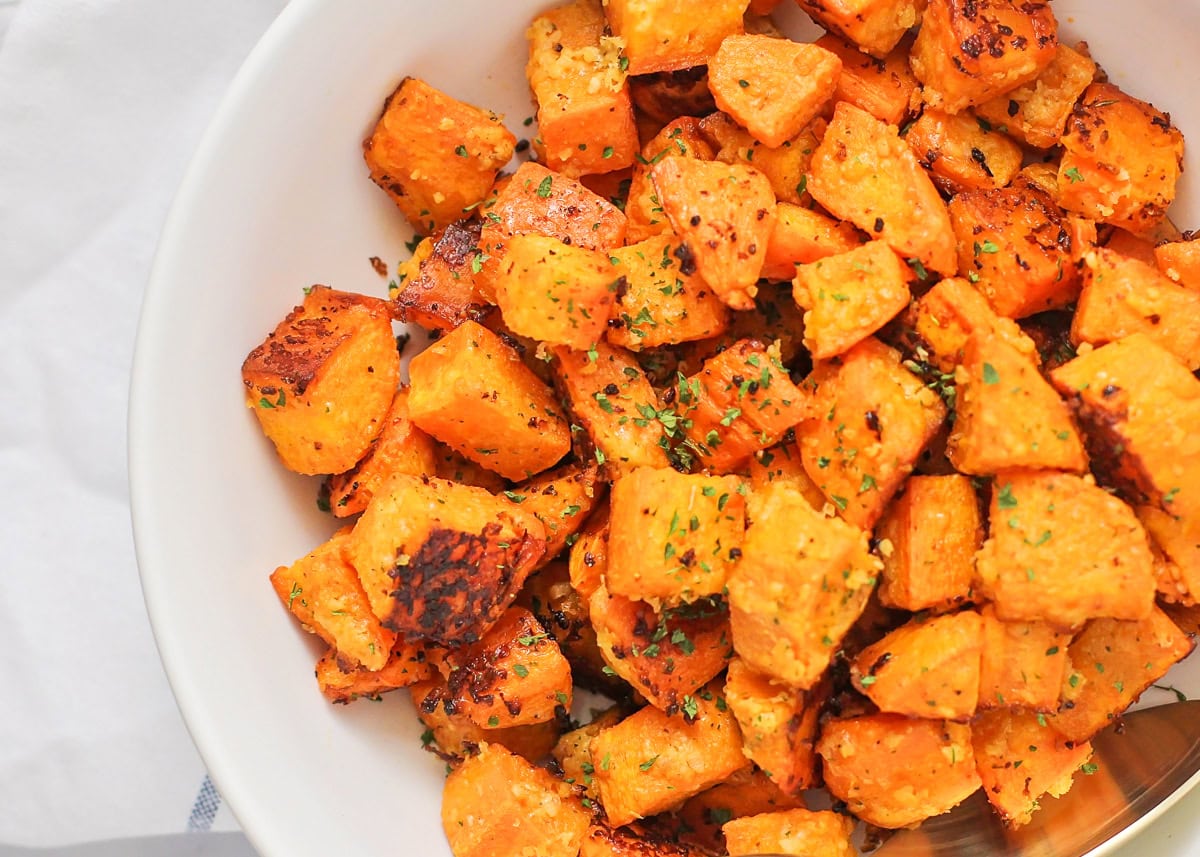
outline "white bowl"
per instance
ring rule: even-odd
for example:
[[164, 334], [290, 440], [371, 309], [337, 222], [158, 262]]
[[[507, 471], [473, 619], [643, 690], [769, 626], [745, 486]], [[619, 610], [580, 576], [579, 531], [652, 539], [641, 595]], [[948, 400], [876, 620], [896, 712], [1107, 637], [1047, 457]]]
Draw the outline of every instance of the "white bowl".
[[[267, 857], [406, 854], [449, 855], [438, 820], [443, 764], [421, 749], [419, 724], [403, 696], [333, 707], [320, 697], [312, 674], [320, 648], [282, 609], [266, 578], [275, 567], [301, 557], [335, 528], [315, 506], [317, 481], [285, 472], [242, 401], [240, 362], [314, 282], [382, 296], [387, 288], [368, 260], [377, 255], [393, 269], [410, 234], [394, 206], [368, 179], [360, 145], [388, 95], [404, 75], [420, 76], [457, 97], [502, 112], [518, 137], [531, 135], [521, 122], [533, 113], [523, 75], [525, 26], [547, 0], [463, 0], [418, 4], [393, 0], [293, 0], [247, 60], [200, 147], [166, 225], [140, 321], [130, 407], [131, 484], [136, 543], [146, 601], [162, 657], [183, 715], [216, 783], [256, 847]], [[1058, 0], [1053, 6], [1068, 37], [1086, 37], [1099, 61], [1124, 88], [1169, 110], [1190, 140], [1200, 142], [1200, 67], [1191, 36], [1200, 30], [1200, 6], [1162, 1]], [[1191, 180], [1199, 165], [1193, 153], [1174, 216], [1181, 227], [1200, 226], [1200, 203]], [[815, 32], [790, 2], [781, 11], [792, 33]], [[1186, 669], [1174, 680], [1194, 697], [1200, 684]]]

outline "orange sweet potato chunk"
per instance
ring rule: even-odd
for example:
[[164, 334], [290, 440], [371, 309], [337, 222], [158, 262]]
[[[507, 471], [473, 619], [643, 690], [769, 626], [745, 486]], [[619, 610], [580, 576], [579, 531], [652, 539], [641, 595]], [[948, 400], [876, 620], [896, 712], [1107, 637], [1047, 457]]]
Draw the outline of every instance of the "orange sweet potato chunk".
[[1009, 622], [998, 619], [994, 607], [989, 604], [981, 608], [983, 641], [979, 701], [979, 709], [1006, 708], [1022, 708], [1049, 713], [1057, 707], [1060, 689], [1067, 669], [1067, 648], [1072, 635], [1041, 621]]
[[979, 190], [1007, 186], [1021, 169], [1023, 152], [1017, 143], [967, 112], [952, 114], [928, 106], [919, 118], [908, 127], [904, 138], [922, 165], [928, 169], [936, 185], [947, 193], [952, 194], [968, 190]]
[[503, 729], [483, 729], [462, 713], [448, 714], [441, 702], [445, 689], [445, 680], [439, 676], [432, 679], [419, 681], [408, 686], [409, 694], [418, 718], [427, 729], [421, 740], [426, 748], [452, 765], [477, 754], [485, 744], [500, 747], [534, 764], [542, 762], [556, 744], [559, 730], [555, 722], [546, 722]]
[[1088, 741], [1077, 742], [1067, 740], [1035, 713], [1019, 711], [994, 711], [983, 714], [971, 726], [976, 765], [988, 800], [1004, 822], [1012, 828], [1028, 824], [1039, 807], [1039, 801], [1043, 796], [1059, 797], [1071, 789], [1075, 773], [1092, 757], [1092, 747]]
[[372, 670], [347, 664], [335, 649], [331, 649], [316, 663], [315, 674], [319, 688], [325, 698], [334, 703], [347, 704], [358, 699], [379, 699], [382, 693], [410, 686], [430, 678], [434, 673], [434, 669], [427, 659], [425, 650], [422, 646], [406, 642], [397, 636], [383, 668]]
[[625, 242], [626, 216], [613, 203], [590, 190], [579, 181], [532, 161], [524, 161], [498, 192], [494, 203], [487, 206], [485, 213], [485, 233], [493, 229], [504, 235], [536, 234], [554, 237], [573, 246], [594, 250], [604, 250], [620, 246]]
[[930, 0], [923, 16], [922, 25], [912, 49], [911, 62], [914, 73], [924, 86], [924, 98], [927, 103], [951, 113], [982, 103], [1031, 81], [1054, 59], [1057, 47], [1057, 23], [1049, 3], [1017, 0]]
[[947, 455], [960, 472], [977, 475], [990, 475], [1002, 470], [1021, 468], [1063, 470], [1078, 473], [1087, 472], [1088, 461], [1082, 440], [1075, 427], [1069, 407], [1039, 371], [1034, 361], [1001, 339], [985, 335], [972, 335], [967, 341], [963, 361], [957, 375], [957, 418], [947, 443]]
[[795, 794], [816, 784], [814, 744], [820, 707], [819, 701], [805, 693], [773, 681], [767, 676], [756, 671], [738, 657], [729, 662], [725, 685], [725, 697], [741, 728], [745, 753], [761, 770], [787, 794]]
[[751, 309], [768, 242], [774, 222], [775, 196], [767, 177], [752, 167], [686, 158], [667, 158], [653, 167], [650, 175], [661, 204], [674, 232], [686, 243], [697, 272], [725, 303], [734, 309]]
[[730, 857], [770, 853], [803, 855], [807, 857], [855, 857], [858, 853], [850, 841], [855, 826], [853, 820], [842, 814], [828, 810], [814, 811], [799, 808], [733, 819], [722, 827]]
[[706, 160], [713, 160], [714, 150], [705, 133], [699, 119], [691, 116], [678, 116], [666, 124], [653, 138], [646, 142], [630, 174], [624, 209], [627, 221], [626, 240], [627, 244], [635, 244], [653, 236], [672, 231], [671, 227], [649, 174], [656, 164], [667, 158], [684, 157]]
[[1183, 137], [1165, 113], [1107, 83], [1094, 83], [1086, 90], [1067, 121], [1061, 143], [1064, 150], [1058, 169], [1059, 203], [1069, 211], [1137, 233], [1146, 233], [1161, 223], [1176, 194], [1176, 186], [1182, 171]]
[[1052, 60], [1035, 79], [997, 97], [976, 106], [975, 113], [995, 127], [1003, 126], [1009, 135], [1034, 147], [1048, 149], [1058, 144], [1068, 117], [1080, 96], [1093, 81], [1096, 73], [1096, 66], [1089, 56], [1064, 44], [1059, 44]]
[[810, 162], [826, 126], [825, 119], [816, 119], [793, 137], [777, 147], [766, 146], [757, 140], [732, 117], [720, 111], [716, 111], [700, 119], [700, 125], [715, 150], [715, 160], [734, 165], [751, 166], [766, 176], [777, 200], [799, 205], [811, 205], [811, 199], [806, 190]]
[[776, 209], [776, 220], [769, 238], [761, 277], [774, 280], [793, 280], [797, 266], [814, 262], [820, 259], [849, 251], [859, 246], [862, 242], [856, 229], [850, 224], [837, 221], [818, 211], [788, 202], [778, 202]]
[[1134, 509], [1149, 536], [1156, 555], [1156, 563], [1160, 567], [1158, 589], [1160, 596], [1164, 602], [1193, 606], [1200, 601], [1200, 529], [1195, 522], [1169, 513], [1156, 506], [1142, 505]]
[[271, 440], [285, 468], [307, 475], [340, 473], [353, 467], [368, 451], [383, 428], [399, 381], [400, 360], [385, 302], [316, 285], [309, 289], [302, 305], [293, 309], [262, 342], [249, 353], [242, 366], [245, 403], [252, 409], [264, 433]]
[[983, 540], [981, 516], [974, 488], [969, 478], [959, 474], [943, 475], [915, 475], [909, 478], [903, 494], [891, 504], [876, 530], [877, 537], [889, 546], [880, 550], [884, 572], [878, 596], [884, 605], [915, 612], [925, 610], [943, 612], [961, 605], [970, 598], [975, 554]]
[[550, 389], [525, 366], [516, 351], [493, 332], [469, 320], [413, 358], [409, 368], [412, 386], [409, 397], [410, 416], [416, 425], [472, 461], [507, 478], [517, 481], [552, 467], [570, 450], [570, 429]]
[[814, 44], [797, 42], [765, 35], [745, 34], [726, 37], [709, 63], [709, 86], [718, 108], [736, 120], [764, 145], [777, 148], [796, 135], [818, 115], [833, 96], [841, 70], [841, 58]]
[[889, 125], [900, 125], [908, 114], [918, 84], [909, 67], [907, 45], [900, 44], [881, 59], [862, 52], [854, 45], [833, 34], [827, 34], [816, 40], [815, 44], [837, 55], [842, 61], [842, 69], [835, 91], [834, 101], [846, 101], [864, 110]]
[[881, 328], [908, 306], [910, 298], [908, 282], [909, 270], [885, 241], [873, 240], [851, 250], [797, 267], [793, 283], [793, 295], [798, 305], [804, 308], [804, 342], [814, 359], [822, 360], [842, 354]]
[[689, 799], [676, 813], [684, 827], [680, 839], [712, 853], [720, 853], [725, 850], [722, 825], [736, 818], [794, 808], [804, 808], [806, 804], [801, 796], [786, 795], [756, 766], [738, 771], [725, 781]]
[[980, 787], [968, 725], [882, 713], [841, 720], [826, 722], [816, 748], [824, 763], [825, 784], [832, 794], [847, 803], [848, 810], [871, 825], [891, 829], [908, 827], [950, 810]]
[[1157, 245], [1154, 249], [1154, 259], [1159, 271], [1171, 279], [1192, 290], [1200, 291], [1200, 242], [1193, 237], [1189, 240], [1181, 240], [1171, 241]]
[[807, 191], [834, 216], [850, 222], [891, 245], [903, 258], [916, 258], [928, 269], [947, 275], [955, 273], [957, 267], [954, 236], [946, 208], [932, 182], [894, 126], [887, 125], [870, 114], [844, 101], [838, 104], [826, 134], [812, 156]]
[[1152, 556], [1146, 533], [1129, 507], [1087, 479], [1073, 474], [1016, 470], [996, 476], [991, 504], [989, 537], [976, 560], [981, 592], [994, 602], [998, 618], [1008, 621], [1044, 620], [1062, 629], [1077, 628], [1090, 618], [1101, 617], [1132, 620], [1144, 619], [1153, 606], [1155, 585]]
[[497, 744], [483, 744], [477, 755], [468, 757], [446, 778], [442, 803], [442, 826], [455, 857], [521, 857], [532, 852], [544, 857], [577, 857], [592, 816], [568, 785]]
[[727, 36], [744, 32], [743, 17], [750, 0], [607, 0], [604, 7], [612, 33], [624, 42], [624, 53], [628, 60], [628, 72], [632, 75], [687, 69], [706, 64]]
[[997, 338], [1005, 342], [1022, 354], [1036, 360], [1037, 351], [1033, 340], [1013, 321], [996, 313], [983, 295], [964, 278], [954, 277], [941, 280], [917, 300], [911, 313], [913, 329], [932, 356], [931, 363], [945, 373], [951, 373], [963, 359], [967, 342], [972, 336]]
[[829, 30], [839, 33], [865, 53], [880, 58], [888, 56], [910, 29], [920, 23], [922, 10], [925, 4], [922, 0], [798, 0], [799, 5], [819, 24]]
[[603, 807], [610, 823], [619, 826], [673, 808], [689, 798], [722, 781], [751, 764], [742, 753], [742, 739], [737, 722], [717, 687], [708, 687], [689, 698], [680, 714], [669, 715], [652, 706], [647, 706], [616, 725], [603, 731], [591, 743], [591, 753], [595, 781], [599, 788]]
[[631, 166], [639, 146], [631, 98], [618, 43], [605, 35], [606, 20], [599, 0], [578, 0], [551, 9], [534, 19], [526, 32], [530, 53], [525, 71], [536, 102], [538, 134], [543, 161], [549, 167], [570, 176], [609, 172]]
[[547, 543], [545, 556], [547, 560], [558, 556], [588, 519], [591, 512], [604, 497], [604, 486], [599, 480], [597, 466], [590, 462], [583, 464], [572, 462], [513, 486], [512, 490], [501, 492], [504, 499], [521, 507], [523, 511], [534, 514], [544, 525]]
[[428, 330], [449, 331], [467, 319], [482, 320], [491, 308], [475, 281], [474, 267], [479, 264], [480, 225], [478, 221], [461, 220], [450, 224], [433, 236], [423, 239], [410, 259], [401, 266], [389, 295], [395, 313], [400, 321], [417, 324]]
[[370, 137], [363, 142], [364, 155], [372, 179], [388, 194], [417, 231], [425, 234], [450, 225], [487, 195], [500, 169], [511, 160], [517, 140], [496, 114], [459, 101], [416, 77], [405, 78], [388, 98]]

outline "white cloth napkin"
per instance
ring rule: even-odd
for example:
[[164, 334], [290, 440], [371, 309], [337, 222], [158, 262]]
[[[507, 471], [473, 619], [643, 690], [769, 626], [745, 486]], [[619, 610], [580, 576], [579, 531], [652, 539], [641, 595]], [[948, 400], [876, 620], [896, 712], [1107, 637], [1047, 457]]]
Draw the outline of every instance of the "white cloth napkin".
[[0, 843], [33, 846], [237, 826], [212, 788], [178, 713], [155, 650], [138, 582], [129, 519], [125, 445], [127, 387], [140, 302], [162, 220], [195, 146], [239, 64], [286, 0], [0, 0], [0, 505]]

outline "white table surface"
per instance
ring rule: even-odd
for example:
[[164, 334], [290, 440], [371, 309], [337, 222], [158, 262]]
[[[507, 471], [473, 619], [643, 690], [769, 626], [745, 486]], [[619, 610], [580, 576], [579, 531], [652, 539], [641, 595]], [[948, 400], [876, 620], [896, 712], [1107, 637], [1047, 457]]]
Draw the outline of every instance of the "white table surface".
[[[0, 0], [0, 389], [5, 407], [0, 422], [0, 544], [4, 547], [0, 591], [0, 683], [7, 696], [0, 708], [0, 857], [53, 854], [62, 857], [250, 857], [254, 854], [211, 785], [175, 707], [157, 656], [140, 593], [129, 524], [125, 444], [127, 383], [140, 300], [163, 216], [201, 133], [238, 64], [286, 0]], [[1182, 857], [1200, 853], [1198, 791], [1185, 799], [1146, 834], [1121, 851], [1119, 857]]]

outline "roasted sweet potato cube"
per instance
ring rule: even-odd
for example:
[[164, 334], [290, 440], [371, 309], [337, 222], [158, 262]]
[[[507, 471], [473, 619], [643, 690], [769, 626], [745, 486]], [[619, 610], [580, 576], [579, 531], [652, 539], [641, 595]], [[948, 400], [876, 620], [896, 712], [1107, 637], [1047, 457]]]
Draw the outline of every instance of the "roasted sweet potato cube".
[[888, 56], [910, 29], [920, 23], [922, 10], [925, 4], [920, 0], [798, 0], [799, 5], [819, 24], [828, 29], [839, 33], [867, 54], [880, 58]]
[[752, 491], [760, 490], [769, 484], [777, 482], [790, 484], [798, 490], [815, 510], [822, 511], [828, 502], [821, 490], [805, 471], [798, 450], [793, 444], [784, 443], [771, 448], [758, 451], [748, 461], [746, 472]]
[[747, 459], [751, 454], [774, 444], [805, 415], [804, 397], [790, 380], [788, 372], [776, 355], [755, 340], [741, 340], [705, 362], [698, 373], [679, 381], [675, 398], [678, 412], [684, 419], [684, 432], [704, 465], [715, 472], [724, 472]]
[[526, 72], [537, 106], [538, 135], [545, 163], [551, 168], [571, 176], [616, 171], [632, 164], [639, 147], [628, 83], [622, 65], [620, 44], [605, 36], [606, 21], [599, 0], [576, 0], [552, 9], [534, 19], [527, 32], [529, 55]]
[[722, 301], [734, 309], [751, 309], [774, 219], [775, 197], [767, 177], [753, 167], [687, 158], [667, 158], [653, 167], [650, 176], [662, 207], [675, 233], [685, 242], [696, 271]]
[[411, 684], [408, 688], [418, 718], [426, 728], [421, 740], [427, 749], [452, 765], [478, 753], [484, 744], [502, 747], [532, 763], [539, 763], [549, 755], [559, 736], [558, 724], [551, 721], [505, 729], [483, 729], [462, 713], [448, 714], [441, 703], [445, 692], [445, 680], [440, 677]]
[[1112, 227], [1109, 236], [1102, 246], [1108, 250], [1123, 257], [1134, 259], [1157, 268], [1154, 252], [1155, 241], [1151, 237], [1136, 235], [1119, 227]]
[[607, 337], [614, 345], [636, 351], [716, 336], [725, 331], [729, 323], [729, 310], [711, 288], [686, 263], [685, 245], [669, 231], [609, 252], [616, 275], [623, 278], [623, 287], [619, 290], [614, 317], [620, 324], [609, 328]]
[[521, 857], [534, 852], [542, 857], [576, 857], [591, 822], [591, 814], [582, 804], [569, 785], [498, 745], [484, 744], [477, 755], [466, 758], [446, 779], [442, 803], [442, 826], [455, 857]]
[[795, 277], [797, 266], [814, 262], [824, 258], [853, 250], [862, 243], [857, 231], [851, 224], [837, 221], [817, 211], [792, 203], [779, 202], [776, 208], [776, 218], [768, 243], [761, 274], [766, 279], [791, 280]]
[[993, 605], [985, 605], [981, 610], [983, 639], [979, 699], [979, 709], [1004, 708], [1021, 708], [1049, 713], [1057, 707], [1059, 694], [1067, 665], [1067, 649], [1071, 636], [1069, 632], [1060, 631], [1048, 623], [1039, 621], [1007, 622], [997, 618]]
[[1157, 245], [1154, 249], [1155, 262], [1160, 272], [1189, 289], [1200, 291], [1200, 242], [1193, 238], [1189, 240], [1175, 240]]
[[477, 642], [512, 601], [545, 550], [544, 526], [534, 515], [481, 489], [437, 479], [396, 474], [379, 490], [355, 525], [345, 552], [358, 574], [374, 612], [385, 626], [413, 641], [427, 640], [452, 646]]
[[981, 293], [964, 278], [953, 277], [939, 281], [915, 303], [911, 315], [913, 328], [932, 356], [930, 362], [943, 372], [952, 373], [963, 358], [967, 341], [972, 335], [997, 338], [1012, 346], [1020, 353], [1036, 359], [1037, 351], [1034, 341], [1013, 321], [996, 313]]
[[745, 525], [742, 483], [736, 477], [678, 473], [675, 469], [642, 467], [620, 477], [612, 484], [607, 579], [608, 587], [612, 593], [648, 602], [678, 604], [722, 593], [728, 569], [736, 561]]
[[389, 296], [399, 320], [419, 325], [428, 330], [449, 331], [466, 319], [481, 320], [489, 311], [491, 306], [475, 285], [473, 267], [478, 265], [480, 222], [463, 220], [451, 223], [435, 236], [424, 239], [414, 253], [413, 264], [406, 264], [398, 274], [394, 289], [389, 289]]
[[1052, 383], [1069, 399], [1087, 433], [1094, 466], [1107, 482], [1117, 485], [1138, 504], [1151, 503], [1192, 524], [1200, 520], [1200, 436], [1194, 429], [1200, 419], [1200, 383], [1177, 358], [1144, 334], [1136, 334], [1090, 351], [1051, 372]]
[[511, 160], [517, 140], [496, 114], [460, 101], [417, 78], [406, 77], [384, 103], [383, 111], [370, 136], [363, 143], [364, 155], [372, 179], [392, 198], [416, 231], [427, 234], [460, 219], [465, 211], [487, 196], [499, 170]]
[[881, 58], [863, 52], [856, 46], [833, 34], [827, 34], [816, 40], [815, 44], [837, 55], [843, 62], [835, 92], [834, 101], [846, 101], [864, 110], [889, 125], [900, 125], [908, 114], [918, 85], [908, 65], [908, 45], [900, 44]]
[[930, 106], [907, 130], [904, 138], [920, 161], [929, 171], [936, 185], [947, 193], [952, 194], [968, 190], [980, 190], [1007, 186], [1021, 168], [1023, 152], [1017, 143], [967, 112], [951, 114]]
[[590, 190], [579, 181], [532, 161], [524, 161], [498, 193], [495, 202], [487, 209], [485, 231], [491, 226], [503, 235], [537, 234], [556, 238], [575, 247], [594, 250], [604, 250], [620, 246], [625, 242], [626, 216], [610, 201]]
[[972, 725], [972, 739], [976, 764], [987, 798], [1006, 825], [1016, 827], [1029, 823], [1043, 796], [1059, 797], [1071, 789], [1074, 775], [1092, 756], [1091, 743], [1069, 741], [1037, 714], [1023, 711], [993, 711], [982, 714]]
[[1164, 675], [1171, 666], [1189, 654], [1195, 644], [1156, 606], [1152, 606], [1149, 616], [1139, 621], [1093, 619], [1073, 640], [1069, 649], [1069, 665], [1063, 687], [1059, 711], [1051, 721], [1054, 728], [1069, 739], [1077, 742], [1089, 739], [1115, 719], [1151, 685]]
[[622, 827], [615, 827], [603, 822], [595, 822], [589, 830], [578, 857], [703, 857], [703, 852], [684, 844], [673, 841], [664, 831], [647, 828], [636, 823]]
[[725, 781], [689, 799], [676, 811], [683, 827], [682, 840], [713, 853], [724, 852], [724, 837], [721, 827], [731, 819], [806, 806], [802, 796], [785, 794], [756, 766], [738, 771]]
[[1200, 601], [1200, 529], [1195, 521], [1173, 515], [1156, 506], [1144, 505], [1134, 509], [1151, 539], [1151, 543], [1167, 576], [1159, 575], [1158, 591], [1164, 601], [1191, 606]]
[[819, 115], [834, 94], [842, 63], [837, 55], [814, 44], [755, 34], [741, 34], [726, 37], [709, 63], [709, 86], [717, 106], [749, 131], [755, 139], [769, 147], [779, 147], [795, 136]]
[[912, 49], [911, 62], [914, 73], [924, 86], [923, 97], [927, 103], [951, 113], [982, 103], [1034, 80], [1054, 59], [1058, 45], [1056, 20], [1049, 3], [1014, 0], [930, 0], [923, 15], [922, 25]]
[[756, 671], [739, 658], [734, 658], [729, 664], [724, 690], [727, 703], [733, 711], [742, 732], [745, 753], [774, 782], [786, 793], [795, 794], [816, 784], [815, 756], [813, 745], [816, 738], [820, 699], [811, 699], [808, 693], [773, 681], [770, 677]]
[[852, 250], [797, 267], [793, 285], [793, 294], [797, 304], [804, 308], [804, 343], [815, 360], [824, 360], [841, 354], [880, 329], [909, 305], [908, 269], [885, 241], [873, 240]]
[[713, 148], [703, 130], [700, 119], [690, 116], [678, 116], [666, 124], [655, 136], [645, 143], [629, 178], [624, 209], [627, 221], [626, 240], [627, 244], [635, 244], [653, 236], [672, 230], [650, 177], [651, 168], [665, 158], [686, 157], [712, 161], [714, 154]]
[[1051, 62], [1033, 80], [997, 97], [977, 105], [975, 111], [980, 118], [995, 126], [1003, 126], [1008, 134], [1036, 148], [1048, 149], [1057, 145], [1062, 135], [1066, 121], [1077, 101], [1096, 76], [1096, 65], [1087, 54], [1060, 43]]
[[944, 475], [915, 475], [909, 478], [903, 494], [891, 504], [876, 530], [884, 570], [878, 596], [884, 605], [915, 612], [925, 610], [943, 612], [960, 606], [970, 599], [975, 555], [983, 540], [983, 530], [975, 491], [968, 477], [957, 474]]
[[594, 782], [594, 772], [590, 751], [591, 741], [604, 730], [619, 723], [623, 718], [621, 711], [617, 706], [612, 706], [599, 713], [588, 723], [563, 734], [553, 748], [552, 754], [562, 772], [565, 781], [582, 789], [591, 800], [599, 800], [599, 795]]
[[1021, 468], [1062, 470], [1078, 473], [1087, 472], [1088, 462], [1083, 443], [1075, 427], [1069, 406], [1041, 374], [1033, 360], [999, 338], [985, 334], [973, 335], [967, 341], [963, 361], [957, 374], [957, 418], [948, 440], [947, 452], [951, 461], [960, 472], [977, 475], [992, 475], [999, 471]]
[[571, 463], [514, 486], [512, 490], [503, 492], [504, 498], [537, 516], [545, 528], [547, 543], [545, 555], [548, 559], [558, 556], [584, 524], [592, 510], [603, 497], [603, 485], [599, 482], [597, 468], [594, 464], [585, 465]]
[[496, 298], [505, 322], [514, 332], [548, 344], [559, 344], [585, 351], [604, 335], [618, 289], [617, 275], [606, 253], [566, 244], [555, 238], [528, 234], [515, 236], [507, 240], [505, 253], [495, 282]]
[[825, 784], [834, 796], [846, 802], [848, 810], [868, 823], [891, 829], [907, 827], [948, 811], [978, 789], [981, 782], [976, 770], [969, 725], [883, 713], [826, 722], [816, 748], [823, 761]]
[[1090, 618], [1144, 619], [1153, 605], [1155, 584], [1152, 557], [1147, 536], [1130, 507], [1085, 478], [1068, 473], [1015, 471], [996, 475], [990, 511], [989, 537], [976, 561], [982, 595], [993, 600], [998, 618], [1008, 621], [1044, 620], [1062, 629], [1076, 628]]
[[335, 649], [339, 657], [351, 666], [362, 666], [372, 671], [384, 668], [396, 634], [381, 625], [372, 608], [354, 567], [347, 561], [344, 552], [349, 541], [351, 527], [343, 527], [328, 540], [289, 566], [280, 566], [269, 576], [272, 587], [284, 605], [310, 633], [314, 633]]
[[980, 615], [971, 609], [924, 619], [917, 618], [890, 632], [858, 653], [851, 665], [851, 675], [856, 687], [883, 711], [910, 716], [964, 721], [974, 715], [979, 695], [982, 634]]
[[658, 421], [657, 394], [631, 353], [600, 341], [588, 353], [564, 348], [554, 349], [555, 369], [575, 421], [584, 429], [594, 449], [594, 456], [610, 475], [620, 475], [640, 466], [663, 467], [669, 466], [662, 422]]
[[324, 697], [334, 703], [347, 704], [358, 699], [379, 699], [382, 693], [410, 686], [433, 676], [435, 670], [428, 661], [423, 647], [396, 638], [384, 666], [377, 670], [368, 670], [360, 665], [351, 666], [332, 648], [318, 660], [315, 670], [318, 685]]
[[1183, 138], [1167, 114], [1107, 83], [1090, 84], [1068, 118], [1061, 142], [1064, 152], [1059, 164], [1059, 203], [1067, 210], [1138, 233], [1145, 233], [1161, 223], [1176, 194], [1176, 186], [1182, 170]]
[[770, 853], [803, 855], [807, 857], [855, 857], [858, 853], [850, 840], [855, 827], [853, 820], [842, 814], [828, 810], [814, 811], [799, 808], [744, 817], [729, 821], [722, 827], [729, 857]]
[[1098, 247], [1086, 256], [1083, 274], [1083, 288], [1072, 323], [1071, 334], [1073, 342], [1100, 345], [1137, 333], [1143, 333], [1168, 350], [1193, 370], [1200, 369], [1200, 327], [1195, 321], [1200, 315], [1200, 292], [1176, 283], [1145, 262], [1121, 256], [1106, 248]]
[[602, 731], [591, 743], [594, 778], [599, 788], [602, 805], [611, 824], [620, 826], [679, 805], [688, 798], [723, 781], [749, 764], [742, 751], [742, 738], [735, 718], [722, 697], [719, 685], [711, 685], [688, 698], [679, 714], [669, 715], [652, 706], [647, 706], [615, 726]]
[[351, 517], [364, 510], [375, 492], [393, 473], [400, 472], [416, 476], [425, 475], [436, 475], [437, 463], [434, 441], [412, 423], [407, 409], [408, 386], [402, 386], [397, 390], [390, 409], [383, 421], [383, 428], [374, 444], [360, 462], [350, 470], [330, 477], [328, 502], [331, 511], [337, 517]]
[[732, 655], [727, 611], [720, 604], [709, 599], [681, 608], [667, 608], [658, 613], [647, 603], [612, 594], [601, 584], [588, 600], [589, 610], [600, 651], [611, 671], [627, 682], [655, 707], [670, 713], [680, 710], [688, 697], [721, 672]]
[[468, 320], [412, 359], [409, 369], [412, 386], [409, 398], [410, 416], [417, 426], [480, 465], [512, 480], [521, 480], [554, 466], [570, 450], [570, 429], [551, 391], [524, 365], [516, 351], [493, 332]]
[[871, 336], [834, 361], [819, 363], [801, 387], [810, 392], [809, 415], [797, 426], [796, 433], [805, 470], [846, 520], [862, 528], [873, 527], [921, 454], [939, 430], [947, 411], [940, 397], [900, 363], [900, 354]]
[[744, 32], [743, 17], [750, 0], [625, 0], [610, 0], [603, 6], [613, 34], [623, 41], [630, 75], [686, 69], [706, 64], [726, 36]]
[[365, 455], [382, 430], [399, 381], [400, 359], [384, 301], [313, 285], [306, 296], [246, 358], [241, 368], [246, 404], [254, 412], [264, 433], [272, 441], [284, 467], [308, 475], [339, 473], [350, 469]]
[[954, 236], [946, 208], [930, 178], [894, 126], [887, 125], [865, 111], [843, 101], [837, 107], [826, 134], [812, 156], [807, 191], [834, 216], [850, 222], [891, 245], [903, 258], [915, 258], [930, 270], [946, 275], [956, 272]]
[[795, 204], [811, 204], [811, 197], [806, 193], [808, 165], [826, 127], [823, 118], [812, 122], [793, 137], [777, 147], [770, 147], [758, 141], [732, 117], [718, 110], [700, 120], [700, 125], [713, 144], [716, 160], [733, 165], [749, 165], [767, 177], [777, 201]]
[[959, 193], [949, 204], [949, 214], [957, 240], [958, 272], [981, 291], [998, 314], [1012, 318], [1019, 318], [1070, 304], [1078, 296], [1079, 280], [1072, 265], [1070, 232], [1061, 211], [1048, 195], [1031, 187], [1011, 187]]
[[568, 561], [568, 573], [571, 586], [586, 602], [600, 585], [607, 568], [607, 548], [609, 532], [609, 504], [606, 500], [587, 520], [577, 539], [571, 546]]
[[798, 489], [785, 483], [771, 483], [750, 496], [748, 513], [750, 525], [742, 545], [742, 557], [730, 573], [728, 585], [731, 623], [735, 648], [749, 666], [792, 686], [807, 690], [818, 681], [846, 633], [860, 615], [875, 584], [879, 568], [878, 560], [867, 551], [867, 535], [857, 528], [815, 511]]

